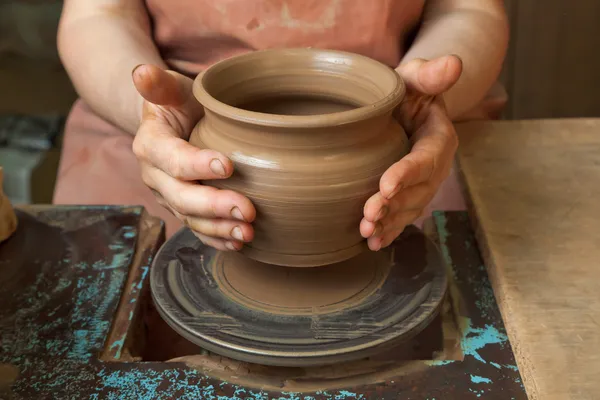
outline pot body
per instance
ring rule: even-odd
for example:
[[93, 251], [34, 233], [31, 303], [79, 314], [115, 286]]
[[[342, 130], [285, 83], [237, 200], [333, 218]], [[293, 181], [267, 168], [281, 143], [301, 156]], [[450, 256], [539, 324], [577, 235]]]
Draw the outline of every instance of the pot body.
[[384, 171], [409, 151], [408, 138], [391, 114], [404, 96], [404, 85], [394, 70], [367, 58], [347, 53], [308, 49], [287, 49], [258, 52], [229, 59], [217, 64], [198, 76], [194, 84], [194, 93], [205, 109], [205, 115], [192, 132], [189, 142], [196, 146], [220, 151], [234, 162], [234, 174], [228, 179], [201, 182], [206, 185], [240, 192], [252, 201], [257, 211], [254, 240], [241, 251], [249, 257], [266, 263], [300, 267], [318, 266], [343, 261], [366, 249], [366, 242], [359, 232], [365, 201], [378, 191], [380, 178]]

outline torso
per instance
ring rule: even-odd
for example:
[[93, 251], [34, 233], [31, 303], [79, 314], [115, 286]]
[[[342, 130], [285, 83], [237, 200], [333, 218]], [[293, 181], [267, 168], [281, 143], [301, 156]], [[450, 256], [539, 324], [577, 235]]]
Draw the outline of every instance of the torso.
[[[348, 51], [371, 57], [392, 67], [396, 67], [403, 56], [411, 35], [417, 28], [422, 16], [425, 0], [145, 0], [153, 25], [153, 36], [163, 58], [171, 68], [192, 77], [212, 64], [230, 56], [251, 51], [282, 47], [312, 47]], [[142, 182], [139, 166], [131, 150], [133, 137], [99, 117], [83, 101], [78, 101], [71, 112], [65, 130], [64, 142], [54, 201], [59, 204], [143, 204], [147, 211], [166, 222], [168, 237], [181, 227], [180, 221], [156, 202], [152, 193]], [[437, 205], [434, 209], [446, 209]]]
[[154, 37], [163, 57], [171, 68], [192, 76], [219, 60], [238, 54], [250, 51], [282, 47], [313, 47], [349, 51], [368, 56], [393, 67], [398, 65], [404, 52], [407, 38], [419, 23], [425, 0], [168, 0], [146, 0], [148, 11], [152, 19]]

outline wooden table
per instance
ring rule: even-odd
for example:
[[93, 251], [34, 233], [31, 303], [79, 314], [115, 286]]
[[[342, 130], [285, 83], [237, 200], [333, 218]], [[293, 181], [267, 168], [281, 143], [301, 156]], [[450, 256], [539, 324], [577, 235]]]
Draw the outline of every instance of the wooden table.
[[577, 400], [600, 399], [600, 120], [563, 120], [475, 122], [459, 125], [460, 148], [458, 160], [470, 201], [470, 209], [478, 240], [529, 397], [533, 399], [572, 399]]

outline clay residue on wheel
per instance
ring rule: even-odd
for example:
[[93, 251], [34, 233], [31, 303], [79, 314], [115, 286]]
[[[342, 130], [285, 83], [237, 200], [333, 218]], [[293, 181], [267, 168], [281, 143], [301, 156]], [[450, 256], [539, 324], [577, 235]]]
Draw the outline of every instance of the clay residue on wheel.
[[444, 307], [445, 312], [437, 317], [429, 326], [416, 337], [403, 343], [379, 356], [361, 360], [318, 367], [274, 367], [238, 361], [211, 353], [174, 358], [168, 362], [182, 363], [188, 367], [196, 369], [210, 377], [246, 387], [262, 390], [297, 392], [310, 392], [318, 390], [333, 390], [383, 382], [402, 376], [408, 375], [430, 368], [432, 360], [461, 360], [463, 356], [460, 350], [460, 333], [456, 326], [452, 310], [448, 304]]
[[382, 285], [391, 267], [390, 259], [385, 254], [368, 251], [343, 262], [317, 268], [290, 268], [261, 263], [232, 252], [218, 254], [213, 261], [213, 273], [216, 281], [223, 293], [238, 303], [251, 308], [280, 314], [313, 315], [338, 311], [359, 304]]

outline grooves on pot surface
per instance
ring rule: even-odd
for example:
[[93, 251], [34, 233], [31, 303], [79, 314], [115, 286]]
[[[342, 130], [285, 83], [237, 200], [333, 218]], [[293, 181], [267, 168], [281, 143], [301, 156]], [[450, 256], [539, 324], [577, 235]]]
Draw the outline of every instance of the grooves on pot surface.
[[365, 200], [378, 191], [379, 179], [385, 170], [409, 151], [408, 140], [402, 128], [392, 117], [392, 111], [404, 97], [405, 85], [394, 70], [374, 60], [350, 53], [312, 49], [282, 49], [260, 51], [230, 58], [215, 64], [197, 77], [194, 83], [194, 95], [205, 108], [206, 114], [193, 131], [189, 142], [196, 146], [218, 150], [232, 159], [236, 172], [228, 179], [202, 182], [207, 185], [236, 191], [247, 196], [256, 206], [255, 239], [241, 251], [252, 259], [273, 264], [300, 267], [319, 266], [349, 259], [367, 248], [359, 230]]

